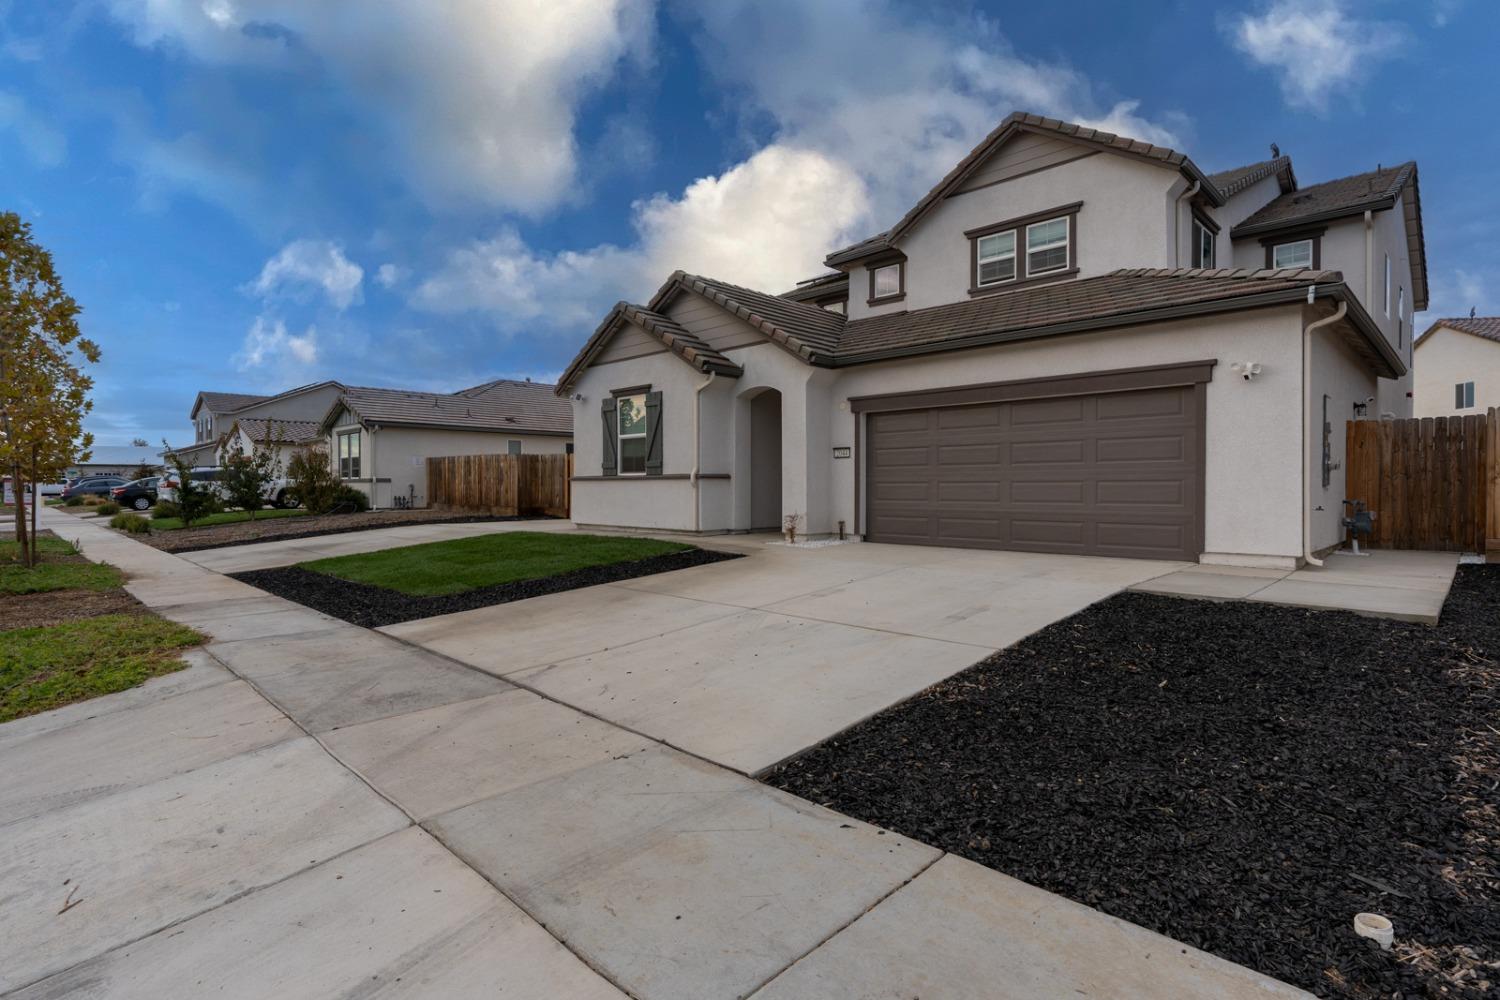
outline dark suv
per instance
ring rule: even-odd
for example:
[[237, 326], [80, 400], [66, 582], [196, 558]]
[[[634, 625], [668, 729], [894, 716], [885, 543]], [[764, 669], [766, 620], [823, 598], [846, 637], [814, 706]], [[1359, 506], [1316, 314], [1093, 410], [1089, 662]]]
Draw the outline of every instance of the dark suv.
[[106, 476], [102, 477], [84, 477], [70, 483], [62, 491], [61, 497], [65, 500], [76, 496], [80, 498], [87, 495], [94, 495], [104, 497], [109, 497], [113, 488], [126, 485], [127, 481], [118, 476]]
[[123, 507], [129, 507], [143, 512], [156, 504], [158, 497], [157, 487], [162, 477], [155, 476], [134, 481], [121, 486], [114, 487], [110, 492], [111, 499]]

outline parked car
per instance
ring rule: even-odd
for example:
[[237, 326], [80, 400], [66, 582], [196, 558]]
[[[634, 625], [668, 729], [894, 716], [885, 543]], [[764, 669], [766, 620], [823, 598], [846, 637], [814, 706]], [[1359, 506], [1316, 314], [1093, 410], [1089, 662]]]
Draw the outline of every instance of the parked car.
[[39, 486], [39, 493], [44, 497], [60, 497], [68, 484], [64, 483], [44, 483]]
[[158, 501], [158, 492], [157, 487], [163, 477], [155, 476], [141, 479], [111, 489], [111, 499], [123, 507], [129, 507], [139, 511], [146, 511]]
[[[223, 500], [225, 494], [217, 481], [220, 471], [219, 467], [200, 467], [189, 470], [193, 482], [205, 485]], [[157, 487], [158, 501], [177, 503], [177, 491], [179, 487], [177, 471], [170, 471], [158, 479]]]
[[113, 488], [127, 484], [125, 479], [118, 476], [108, 476], [104, 477], [85, 477], [68, 484], [59, 494], [65, 500], [75, 496], [81, 497], [89, 495], [104, 497], [109, 497]]

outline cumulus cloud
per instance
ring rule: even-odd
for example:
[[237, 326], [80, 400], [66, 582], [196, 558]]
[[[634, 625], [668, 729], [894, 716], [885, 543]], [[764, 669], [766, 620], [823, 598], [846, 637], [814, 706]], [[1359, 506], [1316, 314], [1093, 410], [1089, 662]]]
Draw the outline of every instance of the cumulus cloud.
[[298, 0], [110, 0], [110, 11], [129, 28], [136, 44], [179, 53], [210, 66], [245, 66], [273, 72], [315, 74], [334, 86], [364, 120], [390, 143], [405, 175], [431, 203], [475, 202], [525, 211], [539, 211], [566, 198], [577, 181], [576, 109], [581, 100], [611, 80], [625, 62], [650, 58], [652, 5], [628, 0], [549, 0], [545, 3], [495, 3], [490, 0], [426, 0], [420, 3], [362, 5], [354, 17], [346, 5]]
[[291, 334], [282, 320], [258, 316], [246, 334], [241, 350], [235, 357], [235, 363], [241, 371], [273, 365], [285, 369], [311, 366], [319, 359], [316, 329], [310, 325], [302, 334]]
[[487, 309], [509, 324], [544, 324], [571, 331], [597, 323], [611, 303], [621, 298], [639, 301], [647, 297], [675, 269], [698, 272], [752, 287], [780, 291], [806, 275], [820, 255], [847, 240], [869, 213], [864, 181], [848, 167], [818, 152], [773, 144], [720, 175], [695, 180], [678, 196], [659, 194], [633, 204], [633, 224], [639, 240], [629, 248], [605, 244], [585, 250], [547, 253], [532, 249], [513, 227], [454, 251], [440, 269], [421, 283], [413, 299], [417, 306], [440, 313]]
[[380, 265], [376, 272], [375, 280], [382, 288], [391, 289], [405, 280], [409, 274], [409, 270], [393, 263], [385, 263]]
[[1472, 308], [1481, 316], [1500, 315], [1500, 297], [1492, 293], [1500, 284], [1493, 275], [1465, 269], [1456, 269], [1450, 272], [1433, 272], [1429, 308], [1422, 314], [1423, 318], [1419, 323], [1429, 323], [1441, 318], [1467, 317]]
[[1326, 113], [1334, 96], [1348, 92], [1382, 61], [1392, 56], [1406, 36], [1400, 25], [1361, 17], [1351, 12], [1345, 0], [1275, 0], [1258, 15], [1244, 14], [1231, 22], [1228, 29], [1234, 45], [1254, 63], [1277, 73], [1284, 100], [1292, 107]]
[[320, 288], [334, 307], [342, 310], [361, 300], [363, 269], [346, 257], [338, 245], [329, 241], [302, 239], [291, 242], [265, 263], [259, 276], [251, 287], [254, 292], [267, 298], [286, 293], [297, 294], [310, 288]]

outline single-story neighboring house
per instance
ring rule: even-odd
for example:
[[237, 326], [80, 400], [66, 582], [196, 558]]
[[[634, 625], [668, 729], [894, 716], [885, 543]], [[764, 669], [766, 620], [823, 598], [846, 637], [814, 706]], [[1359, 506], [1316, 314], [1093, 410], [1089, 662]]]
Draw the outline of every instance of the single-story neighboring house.
[[1500, 317], [1471, 316], [1440, 319], [1433, 322], [1416, 343], [1416, 352], [1423, 364], [1416, 371], [1414, 408], [1416, 416], [1425, 417], [1483, 414], [1491, 407], [1500, 407]]
[[273, 448], [283, 476], [297, 450], [324, 445], [324, 438], [318, 421], [284, 420], [248, 417], [238, 419], [233, 423], [219, 448], [216, 462], [221, 460], [226, 450], [233, 448], [237, 438], [239, 446], [246, 455], [258, 448]]
[[130, 479], [139, 467], [146, 466], [157, 472], [162, 469], [162, 460], [156, 448], [150, 447], [96, 445], [91, 450], [90, 456], [86, 461], [75, 463], [66, 470], [66, 477], [70, 479], [92, 476], [120, 475]]
[[370, 495], [372, 507], [393, 507], [399, 499], [415, 507], [427, 506], [426, 458], [486, 454], [559, 454], [572, 452], [572, 406], [555, 395], [554, 385], [512, 380], [495, 380], [450, 394], [380, 388], [346, 387], [318, 427], [339, 477]]
[[645, 304], [616, 304], [563, 374], [557, 393], [573, 401], [577, 434], [572, 520], [588, 525], [714, 532], [781, 528], [791, 520], [805, 536], [851, 535], [871, 541], [1293, 567], [1341, 542], [1345, 422], [1409, 403], [1411, 310], [1426, 308], [1426, 272], [1414, 163], [1300, 188], [1286, 156], [1210, 174], [1179, 152], [1052, 119], [1012, 114], [891, 229], [827, 256], [829, 272], [780, 296], [678, 271]]

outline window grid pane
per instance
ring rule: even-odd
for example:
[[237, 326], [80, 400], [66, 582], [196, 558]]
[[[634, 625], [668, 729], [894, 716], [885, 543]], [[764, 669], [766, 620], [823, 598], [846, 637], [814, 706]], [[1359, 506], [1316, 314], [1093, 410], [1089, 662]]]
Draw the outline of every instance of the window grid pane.
[[1311, 241], [1300, 241], [1295, 243], [1284, 244], [1276, 246], [1273, 251], [1273, 267], [1284, 268], [1309, 267], [1312, 260]]
[[1062, 218], [1027, 226], [1027, 267], [1028, 275], [1066, 268], [1068, 261], [1068, 219]]
[[617, 416], [620, 474], [644, 474], [646, 454], [646, 416], [644, 395], [621, 396], [617, 403]]
[[977, 284], [981, 286], [1012, 280], [1016, 277], [1015, 250], [1016, 235], [1014, 230], [982, 237], [978, 240], [976, 249], [977, 271]]
[[887, 265], [874, 270], [874, 297], [878, 298], [898, 294], [900, 290], [899, 271], [899, 265]]

